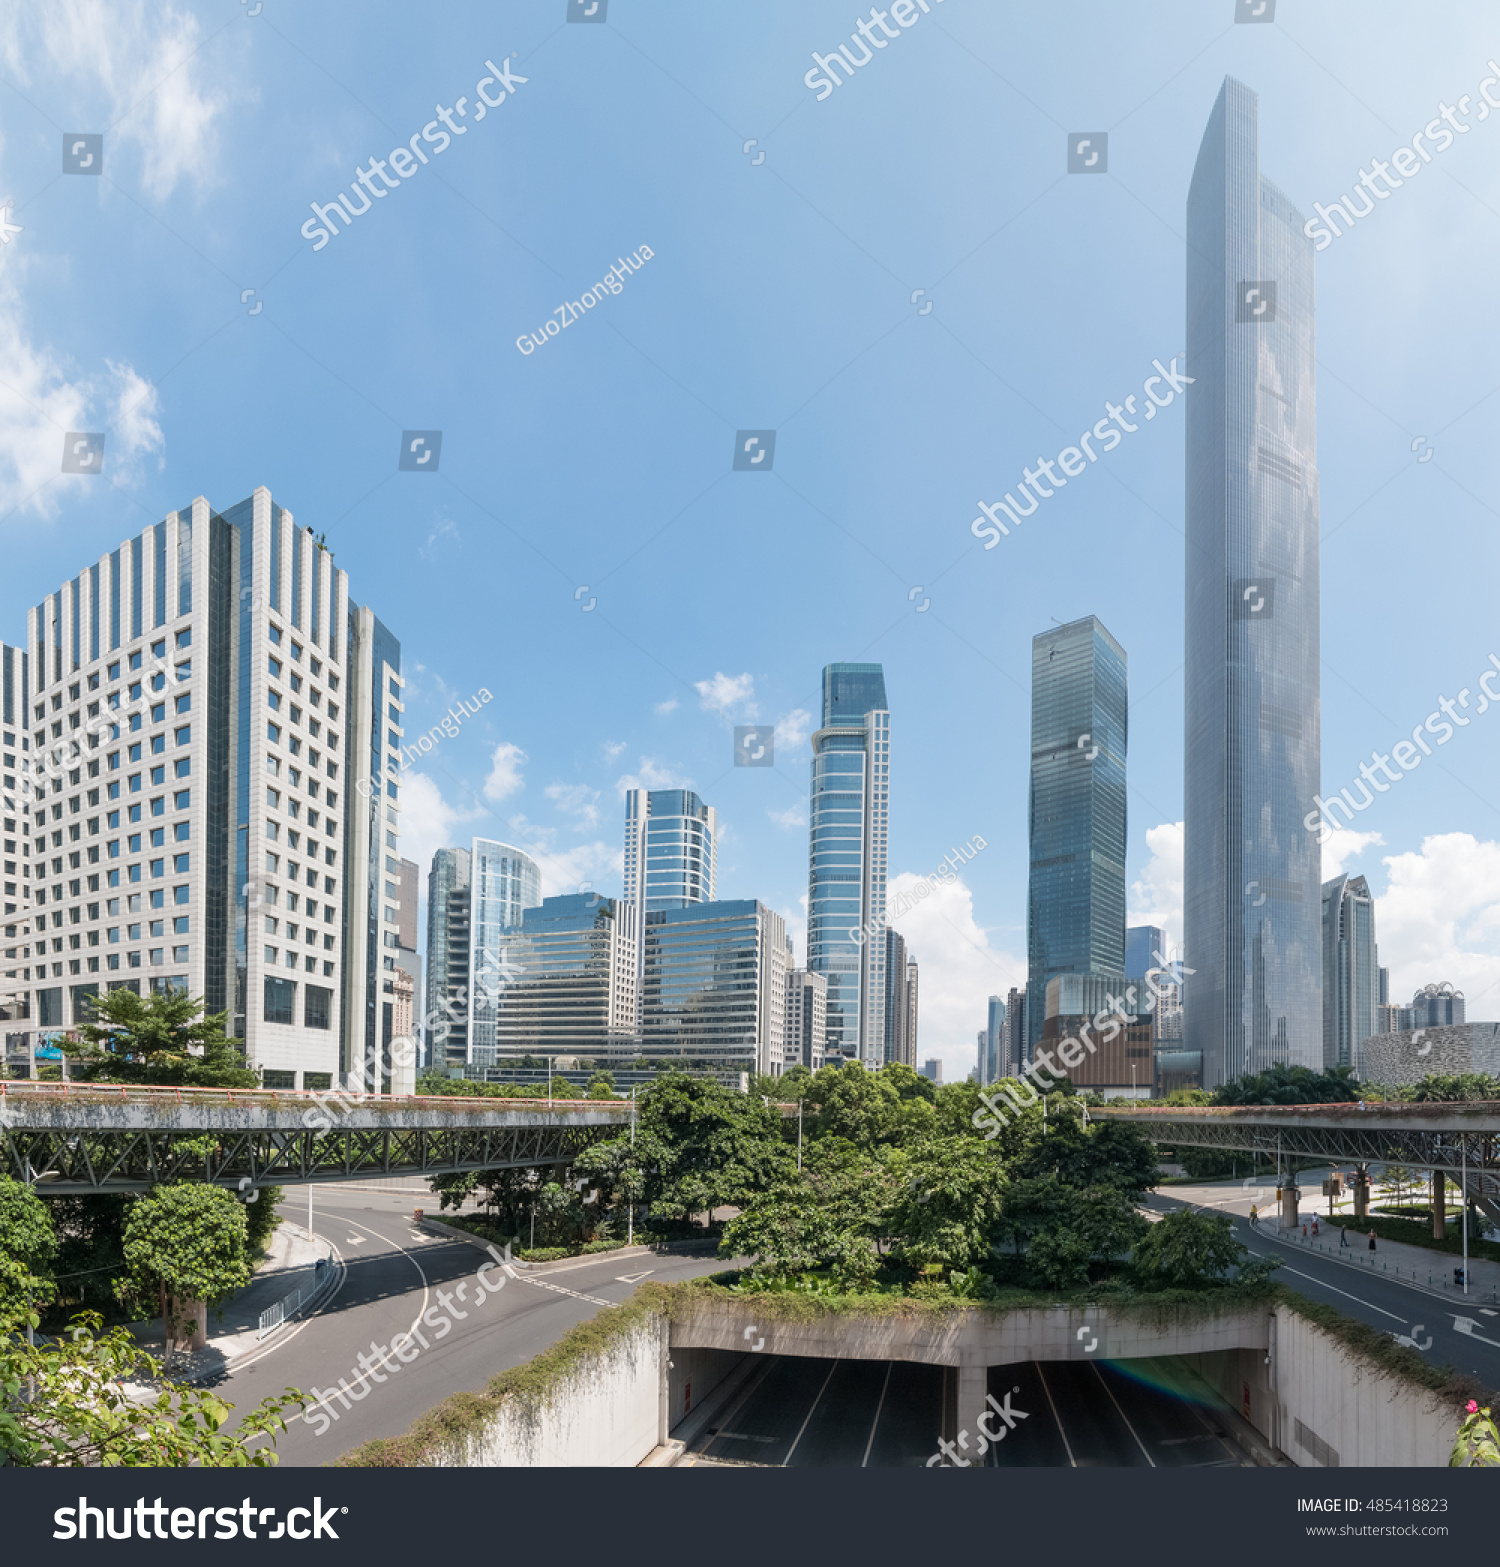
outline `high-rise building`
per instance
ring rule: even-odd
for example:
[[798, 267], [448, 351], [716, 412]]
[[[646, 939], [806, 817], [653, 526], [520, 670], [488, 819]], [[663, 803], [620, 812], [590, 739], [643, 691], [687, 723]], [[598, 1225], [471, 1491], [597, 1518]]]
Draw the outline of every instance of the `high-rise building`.
[[500, 991], [510, 978], [507, 956], [512, 934], [521, 927], [525, 911], [541, 906], [541, 876], [536, 862], [523, 851], [508, 844], [478, 837], [472, 840], [471, 857], [468, 981], [469, 1014], [468, 1035], [468, 1061], [479, 1068], [499, 1062], [497, 1026]]
[[423, 1016], [433, 1020], [426, 1028], [426, 1065], [439, 1070], [461, 1070], [468, 1059], [471, 852], [464, 848], [441, 848], [434, 853], [429, 874], [427, 947], [427, 1006]]
[[886, 944], [878, 935], [885, 928], [890, 756], [890, 718], [882, 667], [878, 664], [832, 663], [823, 669], [821, 726], [811, 737], [810, 849], [808, 967], [827, 978], [827, 1055], [876, 1067], [884, 1061]]
[[3, 944], [0, 948], [0, 1028], [7, 1036], [7, 1053], [13, 1047], [30, 1061], [35, 1043], [28, 1035], [33, 1018], [31, 922], [33, 917], [30, 813], [34, 809], [29, 736], [29, 661], [26, 649], [0, 644], [0, 738], [3, 742], [0, 806], [4, 836]]
[[935, 1058], [926, 1059], [921, 1069], [922, 1074], [935, 1084], [942, 1085], [942, 1067], [940, 1058]]
[[1412, 1028], [1445, 1026], [1465, 1023], [1465, 997], [1463, 992], [1455, 990], [1450, 982], [1429, 983], [1416, 992], [1410, 1006]]
[[1025, 1014], [1026, 1002], [1024, 989], [1012, 987], [1007, 995], [1002, 1050], [1001, 1076], [1016, 1076], [1029, 1054], [1026, 1045]]
[[906, 1022], [904, 1046], [906, 1053], [904, 1058], [906, 1064], [915, 1066], [918, 1045], [919, 991], [919, 967], [916, 958], [908, 952], [906, 968], [907, 979], [905, 996]]
[[1032, 645], [1032, 692], [1027, 1005], [1025, 1009], [1025, 1037], [1028, 1056], [1041, 1037], [1048, 981], [1057, 974], [1119, 974], [1123, 966], [1125, 923], [1126, 767], [1128, 712], [1126, 654], [1097, 618], [1090, 616], [1036, 635]]
[[[637, 956], [633, 905], [587, 892], [546, 898], [537, 905], [519, 908], [517, 926], [505, 926], [505, 950], [497, 953], [493, 1005], [493, 1044], [471, 1049], [470, 1065], [512, 1067], [533, 1061], [563, 1058], [565, 1069], [572, 1070], [579, 1059], [629, 1061], [635, 1054]], [[478, 1049], [493, 1050], [481, 1058]]]
[[991, 995], [988, 999], [986, 1027], [980, 1037], [979, 1078], [982, 1085], [999, 1081], [1005, 1074], [1003, 1061], [1004, 1051], [1004, 1034], [1006, 1015], [1004, 1001], [997, 995]]
[[1165, 933], [1162, 928], [1151, 925], [1127, 926], [1125, 937], [1125, 953], [1123, 974], [1139, 986], [1143, 984], [1148, 971], [1160, 967], [1170, 955], [1167, 951]]
[[904, 938], [889, 925], [885, 932], [885, 1035], [884, 1062], [913, 1065], [915, 1060], [914, 1043], [908, 1036], [909, 1012], [907, 988], [910, 981], [907, 948]]
[[755, 900], [726, 900], [648, 912], [644, 933], [643, 989], [640, 998], [640, 1053], [647, 1058], [677, 1057], [690, 1069], [718, 1072], [760, 1072], [778, 1076], [793, 1061], [787, 1047], [787, 977], [789, 954], [784, 918]]
[[1381, 966], [1378, 971], [1378, 980], [1379, 990], [1378, 1005], [1384, 1006], [1389, 1004], [1389, 967]]
[[818, 1071], [824, 1064], [824, 1048], [826, 1017], [826, 981], [824, 976], [803, 969], [789, 968], [786, 979], [787, 1016], [785, 1053], [788, 1066], [800, 1063], [810, 1071]]
[[976, 1032], [976, 1065], [973, 1073], [974, 1079], [983, 1085], [990, 1080], [985, 1077], [987, 1046], [987, 1032], [984, 1028]]
[[636, 788], [625, 792], [624, 900], [635, 904], [641, 921], [647, 913], [716, 900], [717, 820], [715, 808], [704, 805], [697, 794], [689, 790], [647, 790]]
[[91, 996], [116, 988], [201, 994], [209, 1014], [222, 1012], [267, 1086], [322, 1088], [339, 1081], [374, 1090], [409, 1087], [409, 1069], [393, 1065], [380, 1040], [382, 951], [398, 940], [398, 911], [380, 895], [384, 855], [399, 853], [400, 646], [372, 612], [351, 602], [347, 577], [323, 546], [263, 489], [220, 514], [201, 497], [101, 558], [29, 610], [24, 650], [4, 648], [6, 897], [4, 1005], [42, 1028], [70, 1029], [88, 1018]]
[[1365, 877], [1343, 874], [1322, 884], [1323, 957], [1323, 1067], [1355, 1067], [1360, 1043], [1378, 1031], [1379, 966], [1374, 924], [1374, 902]]
[[1226, 78], [1201, 142], [1188, 198], [1186, 363], [1195, 381], [1186, 399], [1184, 1022], [1186, 1047], [1202, 1052], [1206, 1088], [1280, 1062], [1319, 1067], [1323, 1057], [1319, 842], [1304, 824], [1320, 784], [1318, 473], [1316, 469], [1313, 246], [1290, 199], [1258, 171], [1258, 98], [1240, 82]]
[[413, 1038], [420, 1049], [422, 1041], [413, 1031], [417, 1020], [421, 1017], [422, 961], [417, 949], [419, 889], [419, 869], [414, 862], [388, 855], [386, 862], [386, 897], [395, 889], [397, 920], [395, 948], [382, 954], [382, 1041], [388, 1050], [393, 1039]]

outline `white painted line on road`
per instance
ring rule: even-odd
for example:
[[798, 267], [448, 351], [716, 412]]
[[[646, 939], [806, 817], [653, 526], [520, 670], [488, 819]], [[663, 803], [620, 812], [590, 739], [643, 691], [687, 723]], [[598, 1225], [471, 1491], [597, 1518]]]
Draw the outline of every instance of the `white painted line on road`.
[[1148, 1450], [1123, 1410], [1099, 1368], [1098, 1362], [1090, 1362], [1102, 1386], [1133, 1437], [1150, 1467], [1157, 1467]]
[[868, 1467], [869, 1460], [890, 1380], [894, 1362], [888, 1362], [886, 1374], [883, 1383], [880, 1397], [872, 1424], [861, 1466]]
[[[1284, 1268], [1286, 1272], [1318, 1284], [1322, 1287], [1359, 1303], [1384, 1315], [1391, 1317], [1405, 1326], [1409, 1324], [1409, 1319], [1402, 1318], [1359, 1297], [1337, 1288], [1316, 1277], [1291, 1268]], [[1257, 1255], [1267, 1255], [1262, 1253]]]
[[570, 1290], [564, 1287], [543, 1280], [509, 1273], [511, 1277], [539, 1288], [551, 1291], [599, 1306], [611, 1306], [619, 1303], [609, 1301], [590, 1295]]
[[[324, 1314], [342, 1288], [347, 1278], [347, 1266], [335, 1243], [329, 1240], [339, 1277], [328, 1294], [314, 1311], [300, 1321], [289, 1331], [251, 1356], [230, 1362], [228, 1374], [231, 1379], [240, 1369], [246, 1369], [268, 1355], [280, 1349], [318, 1317]], [[302, 1418], [298, 1415], [287, 1418], [291, 1419]]]
[[1070, 1466], [1076, 1468], [1078, 1464], [1072, 1450], [1045, 1377], [1040, 1362], [1033, 1362], [1060, 1436], [1063, 1442]]
[[637, 1273], [617, 1276], [617, 1281], [633, 1285], [656, 1270], [652, 1269], [648, 1269]]
[[1488, 1339], [1474, 1331], [1477, 1325], [1471, 1317], [1455, 1315], [1455, 1331], [1462, 1333], [1479, 1341], [1495, 1347], [1500, 1347], [1500, 1341]]
[[788, 1467], [792, 1456], [804, 1433], [839, 1363], [834, 1361], [795, 1438], [782, 1462], [781, 1467]]

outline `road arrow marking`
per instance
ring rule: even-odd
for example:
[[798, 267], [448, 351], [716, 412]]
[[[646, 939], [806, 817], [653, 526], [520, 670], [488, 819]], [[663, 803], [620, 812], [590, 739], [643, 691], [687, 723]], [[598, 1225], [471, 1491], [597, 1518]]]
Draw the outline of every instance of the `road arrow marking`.
[[1455, 1330], [1494, 1347], [1500, 1348], [1500, 1341], [1489, 1339], [1477, 1333], [1476, 1329], [1478, 1325], [1473, 1318], [1462, 1316], [1455, 1316], [1454, 1324]]

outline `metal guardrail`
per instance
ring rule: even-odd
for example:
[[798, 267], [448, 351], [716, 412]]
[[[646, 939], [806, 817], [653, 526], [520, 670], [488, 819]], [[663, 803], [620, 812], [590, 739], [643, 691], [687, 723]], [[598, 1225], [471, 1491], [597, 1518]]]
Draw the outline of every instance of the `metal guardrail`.
[[261, 1314], [258, 1323], [257, 1339], [262, 1339], [319, 1296], [335, 1276], [336, 1270], [327, 1258], [317, 1258], [315, 1268], [315, 1277], [311, 1286], [303, 1286], [274, 1304]]
[[294, 1090], [187, 1088], [0, 1079], [0, 1099], [51, 1100], [82, 1104], [101, 1103], [232, 1105], [265, 1108], [306, 1105], [337, 1107], [337, 1102], [374, 1103], [383, 1107], [521, 1109], [544, 1106], [549, 1110], [598, 1110], [628, 1105], [626, 1100], [586, 1100], [541, 1098], [534, 1096], [386, 1095], [350, 1089]]

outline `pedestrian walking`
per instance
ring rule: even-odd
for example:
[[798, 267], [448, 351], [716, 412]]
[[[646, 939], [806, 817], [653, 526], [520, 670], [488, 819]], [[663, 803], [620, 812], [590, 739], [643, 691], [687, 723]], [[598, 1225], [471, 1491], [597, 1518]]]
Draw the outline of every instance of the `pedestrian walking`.
[[1303, 1238], [1308, 1238], [1308, 1227], [1305, 1222], [1302, 1226], [1302, 1232]]
[[1319, 1235], [1319, 1224], [1317, 1218], [1315, 1217], [1312, 1222], [1312, 1231], [1311, 1231], [1313, 1238], [1317, 1238]]
[[1257, 1206], [1252, 1204], [1249, 1215], [1250, 1220], [1250, 1224], [1252, 1228], [1258, 1227], [1258, 1210]]
[[1372, 1252], [1377, 1251], [1376, 1240], [1376, 1235], [1372, 1227], [1368, 1237], [1368, 1249]]
[[1340, 1249], [1347, 1249], [1349, 1245], [1347, 1238], [1347, 1229], [1340, 1225]]

